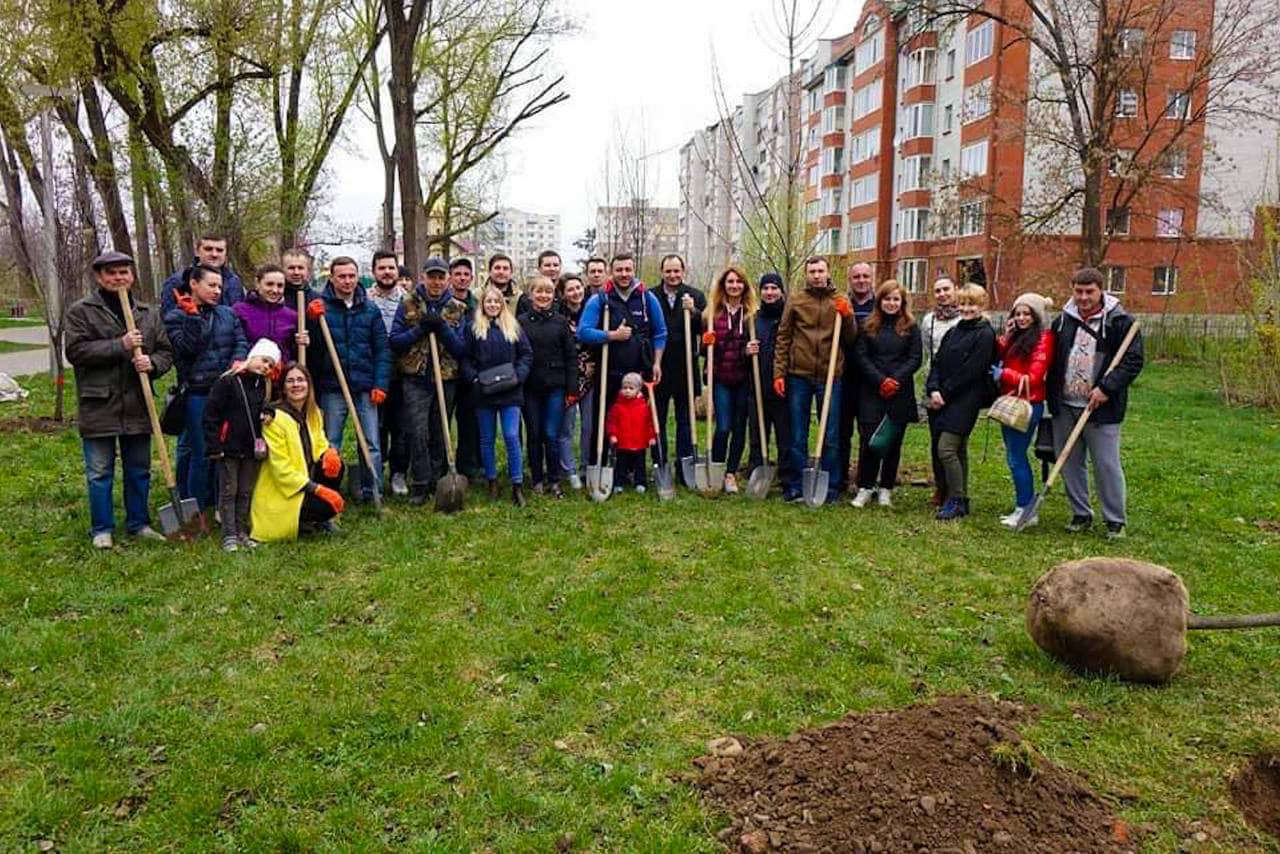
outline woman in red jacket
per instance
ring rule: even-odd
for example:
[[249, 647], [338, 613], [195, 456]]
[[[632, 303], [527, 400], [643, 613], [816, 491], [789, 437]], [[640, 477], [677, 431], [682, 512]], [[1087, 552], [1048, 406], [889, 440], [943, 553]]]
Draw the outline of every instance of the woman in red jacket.
[[[1021, 395], [1032, 404], [1032, 416], [1025, 433], [1002, 425], [1002, 432], [1009, 466], [1014, 484], [1016, 506], [1013, 512], [1000, 520], [1009, 528], [1017, 523], [1022, 513], [1034, 501], [1034, 480], [1027, 453], [1041, 418], [1046, 397], [1046, 378], [1053, 355], [1053, 337], [1045, 317], [1053, 301], [1036, 293], [1025, 293], [1015, 300], [1003, 335], [996, 340], [999, 363], [992, 367], [993, 376], [999, 384], [1001, 395]], [[1039, 520], [1033, 517], [1027, 524], [1036, 524]]]

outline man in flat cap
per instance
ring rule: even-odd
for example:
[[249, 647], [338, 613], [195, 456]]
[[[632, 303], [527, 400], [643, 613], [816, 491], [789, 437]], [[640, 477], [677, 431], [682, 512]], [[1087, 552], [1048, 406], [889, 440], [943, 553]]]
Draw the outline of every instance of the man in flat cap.
[[89, 500], [92, 544], [97, 548], [111, 549], [114, 529], [113, 488], [116, 451], [118, 446], [123, 472], [126, 531], [133, 537], [162, 540], [163, 536], [150, 526], [149, 493], [151, 458], [150, 421], [140, 383], [153, 381], [171, 368], [173, 357], [160, 312], [146, 303], [132, 302], [135, 331], [127, 331], [121, 292], [129, 290], [135, 281], [133, 258], [113, 250], [98, 256], [91, 264], [97, 288], [67, 309], [65, 320], [66, 356], [74, 368], [78, 403], [78, 427], [81, 435]]

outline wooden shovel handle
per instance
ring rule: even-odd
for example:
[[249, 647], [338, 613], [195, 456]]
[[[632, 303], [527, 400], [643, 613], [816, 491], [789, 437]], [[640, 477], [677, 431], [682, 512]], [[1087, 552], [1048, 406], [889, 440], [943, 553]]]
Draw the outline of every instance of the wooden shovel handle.
[[347, 408], [352, 420], [360, 451], [373, 477], [376, 491], [381, 472], [375, 469], [369, 447], [336, 349], [325, 315], [320, 315], [318, 322]]
[[[762, 387], [759, 369], [759, 355], [758, 351], [752, 354], [752, 373], [756, 404], [756, 410], [761, 447], [762, 461], [767, 462], [769, 458], [767, 438], [762, 395]], [[749, 342], [753, 344], [757, 340], [755, 332], [755, 317], [748, 319]]]
[[603, 325], [606, 335], [606, 339], [602, 346], [601, 370], [600, 370], [598, 423], [596, 440], [597, 448], [597, 466], [603, 467], [604, 463], [603, 457], [604, 445], [605, 416], [608, 403], [606, 398], [607, 392], [609, 345], [608, 335], [609, 331], [609, 309], [607, 298], [602, 295], [600, 299], [604, 300], [603, 313]]
[[[707, 450], [707, 462], [711, 463], [714, 408], [714, 380], [713, 376], [714, 358], [714, 344], [709, 344], [707, 348], [706, 391], [706, 404], [705, 409], [706, 431], [705, 442]], [[689, 409], [692, 413], [692, 403]]]
[[[165, 436], [161, 427], [152, 389], [149, 375], [138, 372], [140, 382], [151, 426], [152, 434], [158, 444], [159, 458], [166, 487], [170, 489], [176, 488], [176, 479], [169, 459]], [[131, 333], [136, 331], [129, 291], [125, 289], [118, 292], [122, 308], [126, 330]], [[133, 356], [144, 355], [144, 350], [140, 345], [132, 349]]]
[[[696, 437], [696, 418], [694, 412], [694, 372], [693, 347], [691, 327], [691, 312], [690, 308], [683, 308], [683, 317], [686, 358], [687, 413], [691, 437]], [[696, 448], [696, 440], [694, 444]]]
[[842, 327], [843, 315], [837, 313], [835, 321], [825, 385], [824, 394], [819, 423], [815, 458], [820, 466], [824, 446], [825, 428], [829, 415], [831, 395]]
[[[296, 332], [301, 333], [306, 330], [306, 293], [305, 288], [299, 288], [296, 295], [297, 328]], [[297, 358], [297, 362], [302, 366], [306, 367], [306, 345], [296, 344]]]
[[454, 466], [454, 457], [452, 448], [448, 414], [440, 364], [438, 346], [435, 332], [428, 333], [432, 362], [434, 382], [436, 390], [447, 463], [452, 472]]
[[1188, 630], [1205, 630], [1268, 627], [1280, 626], [1280, 613], [1265, 613], [1267, 614], [1222, 616], [1201, 616], [1192, 614], [1188, 615]]

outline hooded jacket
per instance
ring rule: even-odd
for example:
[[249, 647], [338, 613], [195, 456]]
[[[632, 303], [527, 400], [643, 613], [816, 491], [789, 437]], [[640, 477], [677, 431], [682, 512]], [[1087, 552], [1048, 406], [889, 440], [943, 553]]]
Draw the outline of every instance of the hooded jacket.
[[[788, 299], [778, 327], [773, 370], [774, 378], [796, 375], [821, 383], [825, 382], [837, 313], [833, 304], [838, 292], [830, 284], [817, 287], [807, 286]], [[844, 348], [851, 346], [857, 335], [857, 323], [851, 316], [847, 321], [842, 323], [841, 341], [837, 347], [835, 375], [838, 379], [843, 373]]]
[[1025, 377], [1028, 381], [1026, 397], [1032, 404], [1043, 402], [1046, 398], [1046, 379], [1053, 357], [1055, 335], [1051, 331], [1042, 329], [1036, 342], [1029, 353], [1015, 356], [1009, 352], [1011, 336], [1000, 336], [997, 341], [997, 353], [1003, 364], [1000, 380], [1000, 395], [1019, 395], [1021, 380]]
[[987, 320], [980, 316], [971, 320], [963, 320], [946, 333], [933, 359], [926, 383], [926, 393], [940, 392], [945, 402], [942, 408], [929, 410], [930, 425], [939, 430], [966, 436], [973, 430], [980, 410], [991, 402], [989, 392], [990, 368], [995, 358], [995, 333]]
[[[650, 378], [656, 351], [665, 350], [668, 332], [659, 300], [638, 279], [634, 281], [625, 298], [610, 279], [598, 294], [589, 298], [583, 310], [577, 332], [578, 341], [585, 344], [609, 347], [609, 376], [616, 378], [630, 372], [637, 372]], [[632, 337], [626, 341], [608, 342], [607, 333], [620, 327], [625, 322], [633, 328]], [[607, 330], [603, 328], [603, 311], [606, 303], [609, 307], [609, 325]]]
[[778, 400], [772, 389], [772, 379], [775, 356], [777, 330], [787, 301], [785, 297], [773, 303], [761, 303], [754, 320], [756, 327], [756, 336], [760, 346], [758, 358], [761, 388], [766, 400]]
[[654, 431], [649, 402], [643, 394], [627, 399], [619, 392], [606, 417], [605, 434], [610, 440], [617, 439], [617, 449], [627, 451], [642, 451], [648, 447], [650, 441], [656, 438]]
[[248, 294], [244, 300], [235, 304], [232, 309], [242, 326], [246, 341], [251, 343], [265, 337], [277, 344], [288, 360], [292, 360], [295, 354], [295, 336], [297, 332], [297, 312], [284, 301], [277, 303], [267, 303], [255, 290]]
[[[335, 292], [331, 281], [326, 284], [322, 298], [325, 305], [325, 315], [345, 377], [353, 395], [370, 392], [374, 388], [389, 391], [391, 376], [391, 355], [385, 326], [380, 310], [367, 298], [365, 289], [357, 285], [354, 291], [350, 309]], [[320, 345], [308, 347], [308, 358], [315, 354], [314, 365], [309, 365], [316, 379], [317, 391], [321, 393], [339, 392], [340, 388], [334, 366], [330, 364], [327, 350], [318, 322], [308, 318], [307, 326], [311, 340]]]
[[222, 456], [241, 459], [253, 459], [255, 440], [262, 435], [262, 412], [266, 397], [266, 378], [246, 371], [244, 374], [224, 374], [212, 386], [203, 416], [203, 425], [206, 453], [211, 458]]
[[562, 389], [568, 394], [576, 393], [578, 386], [577, 346], [567, 318], [553, 307], [541, 312], [532, 306], [519, 314], [518, 321], [528, 338], [532, 351], [532, 362], [527, 384], [529, 390], [540, 391]]
[[166, 332], [173, 347], [179, 380], [192, 390], [199, 392], [207, 391], [224, 371], [235, 361], [245, 359], [249, 348], [242, 326], [230, 307], [220, 304], [199, 306], [198, 313], [193, 316], [176, 307], [165, 315]]
[[1123, 422], [1127, 411], [1128, 389], [1144, 367], [1144, 351], [1141, 331], [1136, 335], [1125, 356], [1109, 375], [1102, 377], [1134, 320], [1114, 296], [1104, 294], [1099, 329], [1095, 332], [1091, 326], [1084, 323], [1074, 302], [1070, 300], [1051, 326], [1054, 339], [1053, 357], [1046, 383], [1047, 400], [1050, 413], [1056, 416], [1062, 411], [1062, 397], [1068, 359], [1078, 331], [1083, 327], [1098, 338], [1093, 370], [1094, 384], [1108, 395], [1109, 400], [1094, 411], [1090, 421], [1097, 424], [1114, 424]]

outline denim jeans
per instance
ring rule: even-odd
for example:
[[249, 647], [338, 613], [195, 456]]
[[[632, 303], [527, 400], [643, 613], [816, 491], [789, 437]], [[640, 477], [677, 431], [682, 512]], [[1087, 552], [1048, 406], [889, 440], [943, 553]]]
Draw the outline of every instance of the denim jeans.
[[[820, 414], [825, 384], [821, 381], [795, 375], [788, 375], [786, 385], [786, 396], [791, 422], [792, 443], [790, 451], [789, 478], [785, 485], [787, 492], [800, 493], [802, 486], [802, 474], [808, 460], [808, 442], [811, 412], [815, 406]], [[838, 379], [834, 379], [820, 465], [821, 469], [828, 472], [830, 483], [828, 496], [834, 495], [835, 471], [837, 456], [838, 415], [842, 397], [842, 382]]]
[[207, 402], [208, 392], [188, 391], [186, 397], [186, 426], [179, 440], [179, 449], [185, 447], [186, 455], [185, 477], [178, 476], [179, 495], [184, 498], [196, 497], [200, 509], [204, 510], [214, 504], [213, 484], [214, 478], [214, 462], [206, 458], [203, 425], [203, 415]]
[[[378, 407], [373, 404], [367, 393], [353, 393], [353, 401], [369, 450], [374, 472], [369, 471], [362, 454], [357, 453], [359, 469], [361, 496], [364, 500], [372, 500], [375, 490], [381, 493], [381, 477], [382, 463], [378, 440], [379, 418]], [[322, 392], [319, 402], [323, 417], [324, 430], [329, 444], [341, 453], [343, 435], [348, 414], [346, 403], [340, 392]]]
[[1034, 499], [1034, 477], [1027, 453], [1036, 436], [1038, 426], [1043, 413], [1043, 403], [1034, 403], [1032, 407], [1032, 414], [1028, 429], [1022, 433], [1002, 425], [1002, 433], [1006, 450], [1006, 458], [1014, 484], [1016, 508], [1028, 507]]
[[726, 463], [726, 474], [736, 474], [740, 466], [747, 436], [747, 411], [749, 383], [744, 382], [733, 385], [720, 383], [713, 386], [715, 426], [711, 460]]
[[516, 406], [505, 406], [500, 408], [488, 407], [476, 407], [476, 413], [479, 431], [480, 451], [486, 479], [493, 480], [497, 479], [496, 447], [496, 433], [499, 419], [507, 456], [509, 480], [513, 484], [523, 483], [523, 460], [520, 439], [521, 408]]
[[563, 388], [533, 390], [526, 388], [524, 392], [524, 404], [523, 411], [532, 479], [534, 483], [556, 483], [561, 479], [560, 450], [560, 439], [564, 410], [564, 392]]
[[[659, 423], [659, 444], [653, 450], [653, 457], [655, 464], [670, 461], [674, 462], [694, 455], [694, 441], [690, 423], [687, 392], [682, 385], [664, 383], [655, 387], [654, 403]], [[668, 433], [668, 411], [674, 408], [675, 430], [675, 457], [670, 456]], [[679, 479], [683, 477], [680, 466], [676, 465], [676, 474]]]
[[82, 446], [89, 503], [92, 535], [114, 532], [113, 490], [116, 449], [118, 441], [123, 472], [123, 487], [127, 532], [133, 533], [150, 524], [148, 503], [151, 455], [151, 438], [149, 434], [140, 434], [87, 438], [82, 439]]
[[594, 392], [589, 392], [574, 405], [565, 408], [560, 434], [560, 462], [563, 472], [567, 475], [576, 474], [578, 462], [574, 450], [574, 434], [579, 431], [579, 452], [584, 463], [592, 441], [594, 424], [591, 419], [594, 403]]

